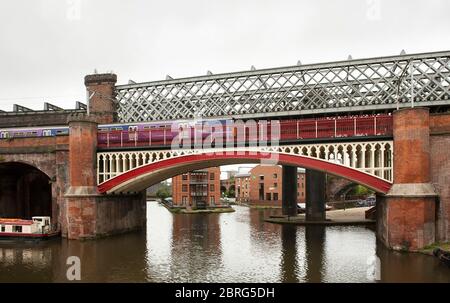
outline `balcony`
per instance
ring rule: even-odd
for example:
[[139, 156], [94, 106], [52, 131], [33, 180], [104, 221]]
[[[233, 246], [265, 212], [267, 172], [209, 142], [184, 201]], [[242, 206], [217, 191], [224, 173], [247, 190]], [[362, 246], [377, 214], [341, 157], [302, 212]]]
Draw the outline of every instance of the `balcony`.
[[198, 184], [207, 185], [208, 183], [208, 179], [195, 179], [191, 178], [189, 182], [191, 184]]

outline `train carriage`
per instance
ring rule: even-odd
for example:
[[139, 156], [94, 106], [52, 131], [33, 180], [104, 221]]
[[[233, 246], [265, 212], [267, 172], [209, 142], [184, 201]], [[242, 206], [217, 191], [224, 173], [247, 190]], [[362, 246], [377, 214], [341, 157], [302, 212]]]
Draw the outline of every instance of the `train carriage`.
[[[289, 142], [299, 140], [375, 136], [392, 135], [392, 115], [367, 115], [365, 116], [297, 119], [285, 120], [262, 120], [258, 122], [251, 120], [245, 122], [228, 119], [181, 120], [163, 122], [145, 122], [130, 124], [104, 124], [98, 126], [98, 144], [99, 148], [110, 147], [168, 146], [173, 143], [184, 144], [190, 139], [190, 143], [212, 144], [219, 142], [236, 144], [243, 141], [250, 143], [257, 142], [262, 140], [284, 142]], [[65, 126], [55, 126], [51, 127], [17, 128], [0, 129], [0, 139], [24, 138], [29, 137], [47, 137], [69, 134], [69, 128]]]

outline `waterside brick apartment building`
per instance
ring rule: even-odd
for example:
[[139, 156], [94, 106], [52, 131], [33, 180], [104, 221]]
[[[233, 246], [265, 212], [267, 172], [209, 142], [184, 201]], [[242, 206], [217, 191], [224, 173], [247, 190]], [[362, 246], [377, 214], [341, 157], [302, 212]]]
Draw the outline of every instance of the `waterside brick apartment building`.
[[180, 207], [204, 208], [211, 207], [220, 206], [220, 167], [207, 168], [209, 169], [198, 170], [177, 176], [172, 178], [172, 192], [173, 206]]
[[[248, 173], [235, 175], [235, 185], [236, 201], [239, 203], [243, 203], [263, 205], [281, 206], [282, 196], [282, 170], [281, 166], [275, 165], [258, 165], [251, 169]], [[305, 202], [305, 171], [302, 169], [298, 169], [298, 190], [297, 195], [299, 204]]]

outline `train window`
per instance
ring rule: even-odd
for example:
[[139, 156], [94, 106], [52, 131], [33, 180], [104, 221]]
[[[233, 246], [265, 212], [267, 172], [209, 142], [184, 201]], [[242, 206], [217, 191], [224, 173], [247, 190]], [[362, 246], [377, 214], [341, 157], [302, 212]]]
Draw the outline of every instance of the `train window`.
[[51, 136], [52, 135], [51, 130], [43, 130], [42, 133], [43, 136]]
[[138, 129], [138, 127], [136, 126], [129, 126], [128, 129], [128, 131], [133, 132], [137, 131]]
[[9, 138], [9, 132], [1, 132], [0, 135], [1, 140], [2, 139]]
[[37, 134], [37, 131], [31, 131], [33, 132], [28, 132], [28, 135], [31, 136], [37, 136], [38, 132]]
[[111, 130], [114, 131], [122, 131], [122, 127], [112, 127]]
[[12, 135], [15, 137], [24, 137], [25, 135], [25, 133], [23, 132], [17, 132]]
[[108, 130], [108, 128], [99, 128], [99, 131], [102, 132], [107, 132]]

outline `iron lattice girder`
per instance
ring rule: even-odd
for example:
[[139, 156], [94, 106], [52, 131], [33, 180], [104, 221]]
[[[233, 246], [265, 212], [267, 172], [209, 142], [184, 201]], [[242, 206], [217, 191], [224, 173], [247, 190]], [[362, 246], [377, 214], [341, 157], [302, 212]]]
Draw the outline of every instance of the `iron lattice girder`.
[[236, 118], [250, 118], [280, 115], [328, 113], [383, 109], [410, 106], [412, 93], [415, 102], [423, 106], [450, 105], [450, 51], [344, 61], [222, 74], [168, 80], [117, 86], [118, 115], [120, 122], [183, 119], [199, 117], [213, 117], [232, 116]]

